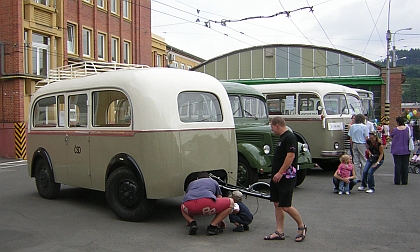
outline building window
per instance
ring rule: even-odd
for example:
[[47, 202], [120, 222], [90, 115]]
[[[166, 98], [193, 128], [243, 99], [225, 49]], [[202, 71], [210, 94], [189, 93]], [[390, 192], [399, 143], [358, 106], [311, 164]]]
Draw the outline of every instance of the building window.
[[118, 57], [119, 47], [119, 40], [120, 39], [112, 37], [114, 38], [111, 39], [111, 62], [118, 62], [118, 58], [120, 57]]
[[117, 0], [111, 0], [110, 3], [110, 7], [111, 13], [118, 14], [118, 9]]
[[98, 33], [98, 49], [97, 47], [98, 53], [98, 59], [103, 60], [105, 60], [106, 45], [105, 42], [106, 35], [101, 33]]
[[92, 33], [91, 30], [87, 29], [88, 28], [83, 28], [83, 33], [82, 31], [83, 37], [83, 56], [90, 57], [91, 57], [91, 43], [92, 39], [91, 37]]
[[187, 70], [191, 70], [192, 66], [189, 66], [188, 64], [187, 69]]
[[92, 0], [82, 0], [85, 2], [91, 3]]
[[71, 24], [67, 24], [67, 52], [69, 53], [76, 54], [76, 42], [75, 33], [76, 29], [75, 25]]
[[185, 64], [181, 63], [180, 66], [181, 69], [185, 70]]
[[35, 0], [36, 3], [42, 4], [48, 6], [49, 6], [49, 0]]
[[130, 5], [131, 1], [127, 0], [123, 0], [123, 17], [127, 19], [130, 19], [130, 9], [131, 11]]
[[124, 63], [130, 63], [130, 53], [131, 43], [127, 41], [124, 41]]
[[100, 8], [105, 9], [105, 0], [97, 0], [97, 6]]
[[162, 56], [160, 55], [156, 55], [156, 62], [155, 66], [160, 67], [162, 66]]
[[174, 61], [173, 60], [172, 67], [174, 68], [178, 68], [178, 62]]
[[37, 75], [41, 75], [46, 76], [49, 68], [50, 66], [49, 56], [50, 56], [49, 50], [50, 42], [50, 38], [39, 34], [33, 33], [32, 38], [32, 68], [33, 66], [32, 74]]

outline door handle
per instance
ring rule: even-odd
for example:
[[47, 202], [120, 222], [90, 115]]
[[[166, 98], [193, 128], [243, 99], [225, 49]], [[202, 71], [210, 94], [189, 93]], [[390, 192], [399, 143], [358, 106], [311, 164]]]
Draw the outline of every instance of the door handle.
[[67, 142], [69, 139], [69, 137], [67, 133], [65, 136], [65, 141]]

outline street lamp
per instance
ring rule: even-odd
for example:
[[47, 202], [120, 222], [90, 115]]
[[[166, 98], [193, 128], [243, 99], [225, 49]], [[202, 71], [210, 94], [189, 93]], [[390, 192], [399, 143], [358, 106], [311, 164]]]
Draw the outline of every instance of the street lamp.
[[396, 34], [400, 31], [407, 30], [412, 30], [411, 26], [410, 28], [408, 28], [400, 29], [393, 33], [393, 67], [396, 67], [396, 51], [395, 42], [396, 42], [395, 38]]
[[[413, 28], [408, 28], [400, 29], [393, 33], [390, 32], [389, 27], [389, 16], [388, 17], [388, 29], [386, 35], [387, 45], [386, 66], [386, 89], [385, 110], [385, 117], [389, 124], [390, 104], [390, 76], [390, 52], [391, 34], [394, 34], [394, 48], [393, 46], [394, 52], [394, 64], [396, 64], [395, 57], [395, 34], [400, 31], [405, 30], [410, 30]], [[388, 14], [388, 16], [390, 14], [390, 10]], [[390, 5], [390, 1], [389, 0], [389, 5]], [[389, 6], [389, 10], [391, 9], [390, 8]]]

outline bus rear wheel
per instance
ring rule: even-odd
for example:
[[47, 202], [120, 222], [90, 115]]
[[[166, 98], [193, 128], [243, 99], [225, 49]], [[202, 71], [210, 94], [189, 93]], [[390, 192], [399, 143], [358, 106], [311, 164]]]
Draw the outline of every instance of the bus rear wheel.
[[106, 182], [106, 191], [105, 189], [106, 199], [108, 204], [116, 215], [122, 220], [127, 221], [139, 221], [150, 215], [154, 206], [155, 200], [150, 200], [146, 198], [145, 188], [143, 183], [138, 179], [132, 171], [124, 167], [121, 167], [112, 172]]
[[60, 183], [56, 183], [54, 177], [52, 170], [50, 166], [44, 159], [41, 159], [37, 161], [35, 168], [35, 181], [37, 189], [41, 197], [48, 199], [53, 199], [58, 197], [61, 185]]

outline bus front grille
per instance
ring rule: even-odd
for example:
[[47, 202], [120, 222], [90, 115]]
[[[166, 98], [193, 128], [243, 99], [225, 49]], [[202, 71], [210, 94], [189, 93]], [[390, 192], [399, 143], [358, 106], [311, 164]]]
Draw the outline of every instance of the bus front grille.
[[350, 137], [348, 135], [349, 129], [349, 125], [345, 125], [343, 133], [343, 139], [344, 149], [349, 150], [350, 150], [351, 147], [350, 142]]

